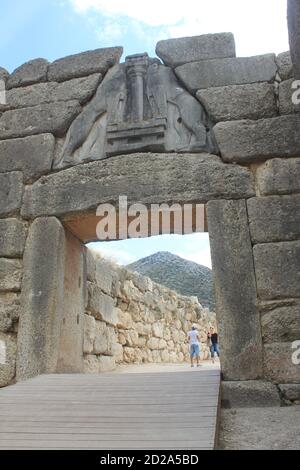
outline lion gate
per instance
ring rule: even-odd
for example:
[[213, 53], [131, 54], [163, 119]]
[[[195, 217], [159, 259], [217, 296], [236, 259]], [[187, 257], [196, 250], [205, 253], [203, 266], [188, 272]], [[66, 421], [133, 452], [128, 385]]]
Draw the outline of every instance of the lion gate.
[[41, 58], [24, 64], [10, 75], [0, 68], [0, 77], [6, 82], [6, 103], [0, 107], [0, 338], [6, 349], [6, 363], [0, 365], [0, 386], [45, 373], [82, 371], [82, 326], [86, 292], [85, 243], [96, 239], [97, 207], [104, 202], [117, 205], [120, 195], [127, 195], [129, 203], [206, 204], [216, 292], [218, 326], [221, 340], [224, 395], [230, 397], [245, 384], [248, 394], [270, 398], [279, 393], [289, 399], [300, 395], [300, 369], [292, 358], [294, 342], [300, 339], [300, 125], [299, 104], [293, 100], [293, 70], [289, 53], [237, 58], [232, 33], [219, 34], [162, 41], [157, 46], [158, 60], [141, 53], [128, 57], [121, 63], [122, 48], [101, 49], [61, 59], [50, 64]]

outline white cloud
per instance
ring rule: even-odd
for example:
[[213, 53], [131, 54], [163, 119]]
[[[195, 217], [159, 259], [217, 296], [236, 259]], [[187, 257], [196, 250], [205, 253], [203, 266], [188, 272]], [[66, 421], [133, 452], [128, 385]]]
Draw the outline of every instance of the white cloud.
[[109, 18], [113, 27], [108, 33], [112, 38], [114, 31], [116, 40], [120, 38], [120, 32], [116, 27], [116, 23], [124, 26], [124, 18], [131, 29], [138, 33], [139, 28], [142, 35], [145, 27], [154, 29], [156, 40], [168, 37], [188, 36], [226, 31], [232, 31], [235, 35], [238, 55], [249, 55], [270, 52], [280, 52], [288, 49], [288, 39], [286, 21], [286, 0], [253, 0], [249, 2], [244, 2], [240, 0], [197, 0], [153, 0], [149, 2], [142, 2], [138, 0], [69, 0], [76, 12], [81, 13], [99, 13], [103, 17]]
[[126, 265], [132, 263], [138, 259], [127, 251], [110, 247], [110, 243], [101, 243], [97, 242], [88, 244], [88, 248], [100, 254], [104, 257], [110, 260], [122, 265]]

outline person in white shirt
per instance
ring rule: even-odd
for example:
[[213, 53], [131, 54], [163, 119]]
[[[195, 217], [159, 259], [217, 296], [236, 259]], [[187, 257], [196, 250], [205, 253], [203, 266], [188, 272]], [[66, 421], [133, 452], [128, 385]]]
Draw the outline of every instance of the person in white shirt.
[[197, 365], [198, 368], [200, 366], [199, 362], [200, 352], [200, 339], [199, 334], [197, 330], [196, 325], [192, 325], [192, 329], [188, 334], [188, 338], [190, 345], [190, 349], [191, 367], [194, 367], [194, 357], [196, 357]]

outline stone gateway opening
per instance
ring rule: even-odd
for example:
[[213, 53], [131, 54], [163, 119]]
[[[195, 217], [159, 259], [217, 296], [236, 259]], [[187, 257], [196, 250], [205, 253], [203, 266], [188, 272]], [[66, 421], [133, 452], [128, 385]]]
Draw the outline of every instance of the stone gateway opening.
[[[237, 58], [232, 33], [162, 41], [156, 46], [159, 59], [143, 54], [128, 57], [121, 63], [122, 48], [101, 49], [69, 57], [47, 64], [38, 60], [22, 66], [7, 78], [7, 105], [1, 105], [0, 126], [0, 341], [5, 344], [6, 362], [0, 365], [0, 387], [41, 374], [83, 372], [84, 323], [91, 320], [84, 317], [88, 301], [87, 286], [97, 291], [92, 281], [93, 264], [83, 244], [97, 239], [98, 205], [107, 203], [117, 208], [120, 195], [126, 196], [129, 204], [143, 204], [149, 209], [152, 204], [206, 205], [216, 292], [216, 307], [222, 354], [223, 398], [230, 402], [236, 390], [276, 400], [289, 383], [300, 389], [299, 367], [292, 362], [292, 341], [299, 339], [299, 287], [300, 239], [299, 190], [300, 120], [297, 107], [291, 99], [293, 74], [289, 54]], [[91, 297], [113, 328], [117, 321], [104, 294], [96, 300], [97, 292]], [[102, 278], [109, 284], [109, 276], [103, 266]], [[125, 228], [118, 226], [117, 234]], [[122, 321], [129, 321], [124, 313]]]

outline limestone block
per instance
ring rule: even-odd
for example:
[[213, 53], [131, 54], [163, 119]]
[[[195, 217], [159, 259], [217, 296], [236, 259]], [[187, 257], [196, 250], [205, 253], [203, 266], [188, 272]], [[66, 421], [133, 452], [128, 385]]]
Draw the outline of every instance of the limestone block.
[[25, 245], [26, 238], [27, 234], [27, 224], [22, 222], [17, 219], [0, 219], [0, 257], [10, 257], [15, 258], [22, 257]]
[[65, 241], [64, 230], [60, 222], [54, 218], [41, 218], [34, 221], [31, 225], [26, 243], [24, 258], [24, 273], [22, 285], [21, 304], [21, 312], [18, 333], [18, 350], [17, 373], [18, 379], [25, 379], [45, 373], [55, 373], [59, 354], [61, 325], [63, 318], [64, 279]]
[[292, 356], [295, 351], [292, 347], [292, 342], [283, 343], [279, 342], [280, 343], [264, 344], [264, 374], [267, 380], [270, 380], [278, 384], [300, 383], [300, 377], [299, 364], [293, 364]]
[[0, 355], [1, 359], [0, 364], [0, 388], [9, 385], [15, 377], [16, 365], [16, 340], [13, 335], [0, 333]]
[[137, 347], [142, 349], [146, 347], [147, 339], [146, 337], [142, 336], [138, 336], [137, 343]]
[[158, 338], [163, 338], [164, 336], [164, 325], [161, 323], [157, 322], [152, 325], [152, 331], [154, 336]]
[[265, 82], [260, 83], [241, 85], [235, 85], [205, 89], [197, 91], [197, 97], [208, 113], [210, 117], [214, 122], [225, 121], [249, 119], [254, 120], [262, 118], [269, 118], [277, 115], [277, 108], [274, 85]]
[[137, 275], [133, 277], [133, 282], [136, 287], [142, 292], [146, 292], [147, 291], [151, 293], [153, 290], [153, 283], [151, 279], [147, 277], [143, 276]]
[[113, 355], [112, 349], [113, 345], [117, 342], [116, 336], [113, 328], [107, 325], [106, 323], [97, 321], [95, 331], [95, 336], [93, 352], [96, 354], [102, 354], [110, 356]]
[[257, 186], [260, 193], [262, 196], [281, 194], [290, 194], [300, 192], [300, 158], [296, 159], [281, 159], [277, 158], [267, 161], [265, 164], [258, 168], [257, 175]]
[[247, 84], [261, 82], [270, 82], [275, 79], [277, 68], [274, 54], [267, 54], [258, 56], [243, 58], [230, 58], [206, 60], [190, 63], [177, 67], [175, 71], [180, 80], [184, 83], [191, 92], [195, 92], [200, 89], [223, 86]]
[[114, 280], [116, 276], [116, 271], [114, 271], [112, 266], [109, 265], [109, 263], [101, 260], [97, 260], [96, 262], [95, 279], [97, 285], [103, 290], [106, 294], [111, 295], [112, 293], [112, 288]]
[[125, 332], [123, 331], [119, 331], [118, 338], [118, 342], [123, 346], [125, 346], [127, 341], [126, 339]]
[[148, 340], [147, 345], [147, 347], [152, 350], [157, 350], [159, 349], [159, 345], [160, 341], [158, 338], [152, 337]]
[[[260, 317], [256, 307], [256, 301], [257, 297], [252, 248], [248, 224], [247, 210], [245, 201], [211, 201], [208, 205], [208, 219], [215, 287], [218, 325], [220, 331], [227, 332], [220, 337], [220, 347], [222, 351], [222, 371], [225, 380], [254, 380], [260, 378], [262, 374], [262, 345], [260, 325]], [[236, 289], [237, 285], [242, 285], [243, 289]]]
[[291, 54], [292, 61], [294, 66], [294, 72], [296, 78], [300, 79], [300, 49], [299, 28], [299, 24], [300, 6], [298, 0], [288, 0], [288, 10], [287, 15], [288, 19], [289, 39]]
[[[294, 79], [289, 79], [291, 80], [284, 81], [279, 84], [279, 112], [283, 115], [287, 114], [300, 113], [300, 103], [294, 105], [293, 98], [293, 94], [299, 89], [299, 85], [296, 89], [292, 87], [293, 83], [294, 83]], [[298, 90], [296, 98], [300, 102], [300, 94]]]
[[176, 329], [171, 327], [171, 335], [172, 339], [175, 344], [178, 343], [179, 339], [179, 331]]
[[81, 107], [78, 101], [72, 99], [72, 101], [44, 104], [28, 108], [24, 108], [13, 110], [9, 110], [3, 113], [0, 118], [0, 139], [7, 139], [16, 138], [45, 133], [51, 133], [58, 137], [63, 137], [72, 122], [81, 111]]
[[248, 381], [222, 382], [222, 389], [221, 393], [222, 405], [223, 408], [250, 408], [280, 406], [280, 398], [276, 386], [272, 383], [261, 380], [250, 380]]
[[129, 330], [133, 327], [133, 323], [131, 315], [127, 312], [123, 312], [121, 309], [117, 308], [116, 309], [118, 321], [117, 323], [117, 327], [125, 330]]
[[89, 75], [96, 73], [105, 74], [109, 68], [118, 63], [123, 52], [123, 48], [119, 47], [114, 48], [106, 48], [93, 50], [70, 56], [57, 60], [50, 65], [48, 71], [48, 77], [49, 81], [54, 81], [59, 82]]
[[300, 239], [300, 195], [288, 195], [286, 196], [275, 196], [254, 198], [247, 201], [248, 212], [251, 238], [253, 243], [259, 243], [285, 241]]
[[139, 338], [138, 333], [134, 330], [128, 330], [123, 332], [126, 339], [126, 345], [130, 347], [137, 347], [139, 344]]
[[[26, 189], [22, 211], [25, 218], [36, 217], [46, 214], [50, 215], [61, 215], [89, 210], [95, 210], [99, 203], [118, 201], [120, 194], [127, 194], [129, 205], [133, 202], [160, 204], [164, 200], [171, 203], [178, 202], [178, 194], [181, 194], [180, 203], [196, 202], [202, 203], [214, 197], [235, 198], [255, 196], [251, 174], [248, 169], [233, 165], [224, 165], [218, 157], [204, 154], [195, 155], [191, 154], [180, 155], [176, 154], [134, 154], [126, 155], [70, 168], [41, 179]], [[123, 170], [120, 175], [120, 164]], [[70, 196], [65, 199], [65, 193]], [[144, 174], [148, 175], [145, 181]], [[190, 185], [185, 185], [188, 180]]]
[[262, 314], [261, 321], [263, 342], [267, 343], [295, 341], [300, 339], [300, 302], [291, 302], [290, 305], [274, 306], [273, 309]]
[[161, 354], [161, 356], [162, 362], [167, 363], [169, 363], [170, 357], [169, 352], [167, 350], [163, 350]]
[[284, 81], [294, 77], [294, 73], [293, 66], [291, 58], [291, 55], [289, 51], [281, 53], [276, 57], [276, 61], [278, 68], [278, 72], [282, 81]]
[[232, 33], [221, 33], [217, 34], [208, 34], [199, 36], [187, 37], [159, 41], [156, 47], [156, 53], [162, 60], [165, 64], [171, 67], [176, 67], [186, 63], [210, 59], [216, 59], [230, 57], [235, 57], [235, 41]]
[[290, 241], [292, 242], [271, 243], [255, 245], [253, 250], [257, 284], [259, 298], [268, 300], [284, 298], [300, 298], [300, 293], [299, 289], [300, 281], [300, 272], [299, 268], [300, 262], [300, 241]]
[[13, 291], [19, 291], [21, 288], [21, 284], [23, 272], [23, 264], [21, 260], [9, 259], [4, 258], [0, 258], [0, 292]]
[[136, 359], [136, 355], [135, 348], [129, 347], [124, 347], [123, 351], [124, 357], [124, 362], [127, 363], [134, 363]]
[[101, 74], [95, 74], [88, 77], [75, 79], [60, 83], [51, 82], [34, 85], [23, 88], [18, 88], [11, 90], [6, 93], [6, 105], [3, 106], [3, 109], [12, 109], [32, 107], [48, 103], [57, 102], [65, 102], [74, 100], [78, 100], [82, 105], [88, 102], [94, 95], [101, 80]]
[[279, 388], [283, 396], [286, 400], [295, 401], [297, 400], [298, 402], [300, 399], [300, 384], [294, 384], [290, 383], [292, 384], [279, 384]]
[[52, 163], [54, 151], [55, 141], [54, 137], [50, 134], [44, 134], [40, 135], [18, 139], [0, 141], [0, 172], [22, 171], [23, 173], [24, 182], [28, 183], [33, 181], [42, 175], [50, 171]]
[[158, 349], [163, 350], [167, 348], [167, 343], [164, 339], [160, 339], [159, 341], [159, 345]]
[[162, 362], [161, 353], [159, 350], [153, 350], [152, 352], [153, 362], [156, 363], [160, 363]]
[[152, 331], [152, 329], [151, 325], [147, 325], [141, 322], [139, 322], [134, 324], [134, 328], [140, 336], [146, 336], [146, 337], [151, 335]]
[[[277, 157], [288, 157], [299, 156], [300, 152], [300, 116], [296, 115], [281, 116], [269, 119], [264, 119], [256, 121], [250, 121], [246, 120], [242, 121], [226, 122], [218, 123], [214, 128], [215, 135], [224, 161], [229, 162], [248, 162]], [[285, 138], [288, 134], [289, 138]]]
[[99, 374], [100, 372], [100, 366], [99, 357], [94, 355], [86, 355], [84, 358], [84, 373], [87, 374]]
[[89, 315], [84, 315], [84, 339], [83, 352], [86, 354], [90, 354], [93, 352], [94, 344], [96, 333], [96, 323], [95, 318]]
[[7, 83], [7, 89], [26, 86], [41, 82], [47, 82], [47, 73], [49, 62], [44, 59], [39, 58], [25, 63], [16, 69], [10, 76]]
[[101, 320], [113, 326], [116, 326], [118, 320], [117, 313], [115, 307], [115, 300], [109, 296], [103, 293], [99, 287], [92, 283], [88, 283], [88, 290], [89, 296], [88, 305], [88, 309], [93, 316], [98, 320]]
[[120, 363], [123, 362], [124, 355], [123, 352], [123, 347], [122, 345], [118, 343], [114, 343], [112, 347], [112, 353], [115, 359], [116, 363]]
[[170, 362], [173, 363], [177, 363], [178, 361], [177, 355], [176, 355], [175, 351], [171, 351], [169, 354], [170, 358]]
[[7, 82], [7, 80], [9, 76], [9, 72], [5, 69], [2, 67], [0, 67], [0, 80], [3, 80], [6, 84]]
[[6, 293], [0, 295], [0, 331], [5, 333], [13, 331], [14, 326], [18, 320], [20, 315], [20, 298], [19, 294], [15, 293]]
[[116, 369], [116, 365], [114, 357], [106, 356], [100, 356], [99, 359], [99, 372], [102, 373], [106, 372], [110, 372]]
[[0, 174], [0, 216], [7, 216], [14, 215], [20, 208], [22, 203], [23, 189], [22, 172], [12, 172], [10, 173], [4, 173]]

